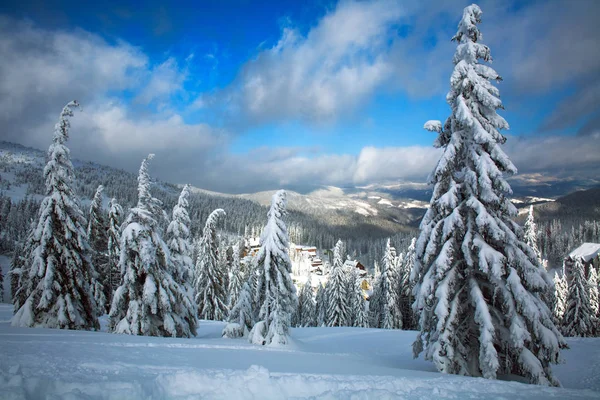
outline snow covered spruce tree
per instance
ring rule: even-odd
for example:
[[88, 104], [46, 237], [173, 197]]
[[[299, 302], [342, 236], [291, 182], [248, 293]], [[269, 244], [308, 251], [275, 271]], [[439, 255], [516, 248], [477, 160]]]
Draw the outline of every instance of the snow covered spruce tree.
[[254, 324], [252, 301], [252, 295], [251, 280], [249, 279], [243, 286], [240, 292], [237, 300], [229, 312], [228, 323], [224, 329], [222, 335], [227, 338], [232, 338], [247, 337], [252, 329]]
[[194, 283], [195, 291], [195, 300], [198, 307], [198, 316], [202, 319], [222, 321], [226, 319], [228, 315], [227, 302], [227, 297], [225, 277], [226, 271], [223, 270], [219, 262], [219, 258], [218, 254], [219, 244], [217, 234], [217, 225], [220, 219], [226, 215], [224, 210], [220, 209], [216, 209], [208, 216], [199, 245], [199, 251], [196, 263]]
[[554, 281], [555, 293], [553, 297], [553, 318], [554, 322], [557, 327], [562, 327], [563, 317], [566, 309], [566, 305], [568, 289], [567, 283], [565, 275], [559, 276], [558, 272], [555, 272]]
[[349, 294], [350, 300], [350, 306], [349, 313], [352, 317], [352, 326], [357, 327], [369, 327], [368, 315], [365, 306], [365, 300], [361, 284], [362, 280], [360, 276], [358, 268], [353, 268], [350, 274], [349, 280], [352, 282], [352, 290]]
[[399, 297], [399, 307], [402, 317], [402, 325], [403, 329], [416, 329], [417, 325], [415, 316], [412, 310], [413, 295], [412, 294], [414, 284], [412, 280], [412, 272], [415, 260], [416, 238], [412, 238], [411, 243], [408, 248], [402, 264], [399, 284], [399, 288], [397, 292]]
[[121, 274], [119, 265], [120, 251], [120, 226], [123, 213], [122, 207], [118, 204], [115, 198], [112, 198], [109, 204], [108, 222], [107, 241], [107, 260], [109, 275], [109, 280], [108, 285], [110, 289], [109, 297], [107, 299], [110, 305], [112, 303], [113, 294], [121, 283]]
[[541, 254], [539, 250], [537, 238], [537, 227], [535, 223], [533, 211], [533, 205], [530, 205], [528, 216], [525, 222], [524, 229], [524, 234], [525, 240], [528, 246], [533, 250], [536, 256], [541, 265], [542, 261], [541, 258]]
[[565, 313], [563, 316], [563, 335], [571, 337], [591, 337], [595, 335], [598, 322], [596, 314], [593, 311], [590, 299], [590, 294], [589, 285], [585, 275], [584, 264], [578, 259], [573, 262], [565, 262], [564, 269], [568, 287]]
[[303, 286], [298, 297], [298, 306], [295, 315], [295, 326], [300, 327], [310, 327], [315, 326], [316, 322], [315, 307], [315, 301], [314, 299], [312, 285], [310, 276]]
[[[590, 289], [590, 305], [592, 308], [592, 312], [594, 312], [598, 318], [600, 315], [600, 300], [598, 297], [598, 274], [592, 265], [590, 268], [590, 275], [588, 279], [588, 285]], [[597, 334], [600, 334], [600, 326], [597, 326], [598, 330]], [[600, 323], [600, 320], [596, 321]]]
[[512, 190], [502, 175], [515, 173], [516, 169], [500, 147], [506, 139], [498, 130], [508, 128], [508, 123], [495, 112], [502, 107], [498, 90], [490, 81], [502, 79], [491, 67], [478, 61], [491, 62], [490, 48], [480, 43], [482, 36], [478, 28], [482, 12], [476, 4], [466, 7], [453, 40], [459, 43], [453, 60], [454, 68], [450, 81], [452, 87], [446, 98], [453, 112], [443, 125], [438, 121], [428, 121], [424, 127], [439, 134], [434, 146], [443, 148], [443, 153], [432, 174], [433, 193], [430, 204], [420, 226], [421, 232], [417, 242], [414, 276], [418, 279], [415, 291], [414, 311], [420, 314], [420, 332], [413, 346], [415, 357], [425, 350], [425, 359], [432, 360], [440, 372], [494, 378], [502, 374], [522, 375], [535, 384], [558, 385], [549, 365], [558, 362], [560, 349], [566, 347], [566, 343], [552, 321], [551, 312], [541, 298], [553, 282], [538, 264], [535, 252], [524, 242], [522, 230], [512, 219], [517, 212], [507, 196]]
[[17, 246], [13, 254], [9, 273], [10, 275], [10, 285], [13, 305], [15, 314], [27, 300], [27, 284], [29, 275], [27, 265], [28, 258], [32, 251], [35, 243], [33, 238], [36, 224], [32, 222], [28, 235], [23, 244]]
[[194, 292], [192, 284], [193, 270], [193, 264], [191, 256], [192, 250], [190, 240], [190, 232], [189, 228], [191, 221], [187, 210], [189, 205], [188, 199], [190, 194], [189, 185], [185, 185], [172, 212], [172, 219], [167, 228], [167, 243], [170, 254], [171, 266], [170, 270], [175, 283], [179, 286], [179, 290], [175, 293], [178, 297], [173, 307], [176, 314], [187, 323], [181, 326], [188, 329], [179, 336], [191, 337], [196, 335], [197, 319], [197, 306], [194, 300]]
[[87, 230], [87, 234], [91, 248], [91, 255], [92, 265], [96, 279], [93, 289], [94, 296], [98, 309], [98, 315], [104, 315], [111, 306], [106, 302], [111, 296], [109, 281], [109, 273], [107, 259], [107, 248], [108, 244], [107, 227], [103, 212], [102, 204], [104, 187], [99, 185], [90, 206], [90, 212]]
[[254, 300], [257, 310], [258, 322], [254, 325], [249, 338], [250, 342], [257, 344], [270, 345], [286, 345], [289, 341], [289, 332], [291, 321], [291, 317], [297, 306], [296, 290], [291, 278], [291, 263], [288, 252], [289, 246], [289, 240], [287, 230], [283, 218], [286, 213], [286, 194], [285, 190], [279, 190], [273, 196], [267, 222], [260, 239], [260, 248], [255, 260], [257, 275], [257, 282]]
[[232, 247], [233, 251], [228, 283], [228, 309], [230, 310], [234, 307], [238, 300], [243, 286], [244, 280], [244, 274], [241, 266], [239, 244], [237, 244]]
[[395, 252], [391, 245], [390, 238], [386, 243], [386, 247], [382, 264], [382, 272], [379, 281], [379, 285], [378, 289], [382, 304], [381, 313], [380, 327], [386, 329], [402, 329], [402, 316], [399, 307], [399, 303], [397, 294], [398, 284], [397, 280], [398, 274], [396, 270], [397, 266]]
[[598, 325], [600, 322], [598, 319], [600, 311], [599, 296], [598, 279], [596, 269], [592, 266], [590, 266], [590, 271], [588, 280], [588, 284], [590, 296], [590, 304], [592, 312], [596, 315], [596, 324], [597, 322], [596, 331], [596, 335], [600, 334], [600, 325]]
[[15, 296], [23, 300], [12, 321], [12, 326], [41, 327], [68, 329], [99, 329], [95, 303], [91, 289], [95, 284], [90, 257], [90, 248], [86, 232], [86, 222], [72, 188], [74, 176], [69, 150], [65, 144], [69, 137], [70, 119], [73, 115], [72, 109], [80, 106], [74, 100], [65, 106], [55, 127], [53, 142], [48, 149], [48, 161], [44, 169], [44, 175], [46, 186], [46, 195], [39, 208], [37, 224], [29, 237], [30, 243], [25, 247], [31, 250], [26, 256], [21, 270], [20, 285]]
[[327, 301], [327, 310], [326, 325], [330, 327], [349, 326], [348, 320], [349, 318], [350, 305], [349, 301], [350, 297], [347, 291], [346, 273], [343, 264], [344, 243], [339, 239], [334, 248], [333, 265], [326, 285]]
[[373, 291], [369, 305], [369, 310], [371, 314], [371, 326], [374, 327], [388, 329], [402, 329], [402, 317], [397, 296], [398, 284], [397, 280], [396, 261], [395, 251], [391, 245], [389, 238], [385, 247], [381, 265], [381, 271], [379, 277], [374, 280]]
[[315, 299], [315, 304], [316, 326], [319, 327], [326, 326], [327, 311], [328, 307], [327, 302], [327, 296], [325, 287], [320, 283], [319, 283]]
[[193, 330], [192, 321], [187, 320], [188, 314], [180, 315], [178, 302], [186, 295], [185, 289], [179, 286], [173, 276], [174, 272], [170, 261], [169, 248], [160, 235], [161, 230], [157, 219], [161, 217], [159, 206], [161, 202], [150, 194], [151, 181], [148, 171], [148, 164], [154, 155], [150, 154], [141, 164], [138, 177], [138, 203], [130, 212], [123, 226], [120, 243], [120, 258], [119, 263], [122, 274], [121, 284], [115, 292], [109, 315], [109, 331], [116, 333], [149, 336], [189, 337]]

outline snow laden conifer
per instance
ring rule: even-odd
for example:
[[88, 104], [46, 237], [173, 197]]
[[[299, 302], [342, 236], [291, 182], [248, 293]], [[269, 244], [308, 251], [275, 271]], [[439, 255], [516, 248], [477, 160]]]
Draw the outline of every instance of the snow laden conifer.
[[192, 284], [193, 273], [192, 250], [190, 239], [190, 228], [191, 222], [188, 211], [189, 204], [190, 186], [185, 184], [181, 192], [177, 203], [173, 209], [171, 221], [167, 228], [167, 243], [169, 250], [171, 263], [170, 267], [172, 278], [179, 288], [175, 293], [177, 297], [174, 307], [175, 313], [186, 323], [181, 326], [183, 330], [180, 336], [188, 337], [196, 335], [197, 319], [197, 306], [194, 300], [194, 292]]
[[15, 313], [24, 305], [28, 295], [27, 291], [28, 287], [27, 283], [28, 283], [29, 272], [27, 260], [32, 251], [35, 244], [33, 238], [36, 224], [32, 223], [27, 237], [24, 243], [16, 248], [13, 254], [9, 273], [10, 275], [10, 284], [12, 300]]
[[109, 275], [109, 279], [108, 286], [110, 289], [108, 300], [109, 304], [112, 304], [113, 295], [116, 290], [121, 284], [121, 275], [119, 263], [120, 255], [120, 230], [121, 220], [123, 216], [123, 210], [115, 198], [112, 198], [109, 203], [107, 241], [107, 260]]
[[533, 384], [558, 385], [549, 365], [558, 362], [560, 349], [566, 347], [566, 343], [552, 321], [551, 314], [542, 297], [552, 285], [552, 281], [538, 263], [535, 252], [522, 240], [522, 230], [512, 219], [517, 213], [507, 196], [512, 192], [503, 175], [516, 173], [516, 169], [500, 147], [506, 140], [499, 130], [508, 128], [508, 124], [495, 110], [503, 108], [498, 89], [490, 81], [500, 81], [500, 76], [486, 63], [491, 61], [490, 48], [480, 43], [482, 36], [478, 28], [482, 12], [476, 4], [466, 7], [453, 40], [458, 43], [453, 61], [455, 67], [450, 80], [451, 88], [446, 98], [453, 112], [443, 125], [438, 121], [428, 121], [424, 128], [439, 133], [434, 145], [444, 150], [431, 176], [431, 182], [434, 186], [430, 206], [420, 225], [420, 235], [417, 243], [414, 275], [416, 279], [414, 311], [420, 314], [420, 332], [413, 347], [415, 356], [424, 351], [426, 360], [432, 360], [441, 372], [495, 378], [502, 373], [524, 376]]
[[239, 244], [235, 244], [232, 248], [233, 251], [228, 283], [228, 309], [231, 310], [235, 305], [238, 301], [243, 286], [244, 280], [244, 274], [241, 266]]
[[578, 259], [573, 262], [565, 262], [564, 269], [568, 287], [566, 305], [566, 309], [563, 318], [563, 335], [571, 337], [594, 337], [598, 322], [596, 314], [593, 312], [590, 297], [589, 284], [585, 276], [585, 269], [582, 260]]
[[350, 315], [352, 315], [352, 326], [357, 327], [369, 327], [368, 316], [366, 310], [366, 302], [363, 294], [362, 285], [362, 280], [358, 268], [353, 268], [350, 274], [349, 280], [352, 282], [352, 290], [350, 293]]
[[107, 259], [107, 248], [108, 244], [107, 231], [107, 225], [104, 216], [102, 204], [104, 187], [99, 185], [90, 206], [90, 210], [87, 230], [87, 234], [91, 248], [91, 258], [94, 276], [94, 285], [92, 288], [97, 308], [98, 315], [104, 315], [110, 307], [106, 300], [111, 297], [109, 279], [109, 273]]
[[350, 297], [347, 290], [346, 274], [344, 268], [343, 254], [344, 252], [344, 243], [339, 239], [334, 248], [333, 265], [326, 285], [327, 299], [327, 316], [326, 325], [330, 327], [348, 326], [350, 307], [349, 301]]
[[21, 299], [20, 306], [12, 320], [13, 326], [59, 328], [64, 329], [99, 329], [95, 303], [91, 289], [95, 284], [90, 257], [90, 248], [86, 232], [86, 222], [72, 188], [74, 176], [69, 150], [65, 144], [69, 137], [70, 119], [73, 115], [72, 109], [80, 106], [75, 100], [65, 106], [55, 127], [53, 142], [48, 149], [48, 161], [44, 169], [44, 175], [46, 186], [46, 195], [39, 208], [37, 224], [30, 235], [27, 247], [30, 251], [25, 257], [16, 297]]
[[291, 317], [297, 306], [296, 290], [291, 278], [291, 263], [288, 252], [289, 246], [289, 240], [287, 230], [283, 218], [286, 213], [286, 192], [280, 189], [273, 196], [267, 222], [260, 239], [260, 248], [255, 260], [257, 275], [257, 282], [254, 300], [257, 310], [258, 320], [251, 331], [249, 339], [251, 343], [267, 345], [284, 345], [288, 343]]
[[598, 279], [596, 269], [592, 266], [590, 266], [590, 271], [588, 280], [588, 284], [590, 296], [590, 304], [592, 313], [596, 315], [596, 335], [600, 334], [600, 319], [599, 321], [600, 314], [599, 291], [598, 283]]
[[398, 286], [396, 278], [397, 276], [395, 257], [395, 252], [388, 238], [382, 262], [382, 270], [381, 275], [378, 281], [378, 286], [376, 289], [380, 298], [380, 314], [379, 327], [386, 329], [402, 329], [402, 317], [397, 298], [397, 290]]
[[315, 299], [315, 304], [316, 326], [319, 327], [326, 326], [327, 311], [328, 307], [327, 302], [327, 296], [325, 288], [321, 283], [319, 283]]
[[554, 279], [554, 283], [555, 293], [553, 297], [553, 317], [556, 327], [562, 327], [563, 317], [566, 309], [566, 305], [568, 289], [566, 278], [563, 272], [561, 276], [555, 271]]
[[195, 300], [198, 306], [198, 316], [202, 319], [222, 321], [228, 317], [226, 283], [225, 276], [226, 272], [219, 261], [218, 248], [219, 250], [219, 244], [217, 232], [217, 227], [219, 220], [226, 216], [225, 211], [221, 209], [215, 209], [208, 217], [204, 227], [202, 236], [200, 240], [198, 257], [196, 262], [194, 286], [196, 294]]
[[298, 297], [298, 307], [295, 316], [295, 326], [302, 327], [310, 327], [315, 326], [316, 322], [315, 307], [315, 303], [311, 280], [310, 276], [303, 286]]
[[533, 208], [532, 204], [529, 209], [528, 216], [525, 223], [524, 228], [524, 233], [525, 241], [529, 247], [533, 250], [540, 265], [544, 265], [538, 245], [537, 234], [537, 228], [534, 217]]
[[109, 331], [115, 333], [148, 336], [188, 337], [193, 330], [186, 315], [179, 315], [178, 302], [185, 296], [184, 291], [173, 278], [174, 272], [170, 261], [169, 248], [162, 238], [158, 219], [162, 217], [159, 207], [161, 202], [150, 194], [151, 182], [148, 170], [149, 163], [154, 155], [150, 154], [141, 164], [138, 177], [138, 203], [129, 213], [123, 225], [120, 243], [120, 256], [119, 263], [122, 274], [121, 284], [117, 289], [114, 295], [109, 316]]
[[303, 310], [301, 322], [301, 326], [306, 327], [312, 327], [316, 326], [316, 306], [312, 284], [310, 277], [309, 279], [303, 287], [303, 291], [302, 310]]
[[412, 238], [411, 243], [408, 248], [402, 264], [398, 292], [400, 307], [400, 311], [402, 315], [403, 323], [403, 329], [415, 329], [417, 324], [414, 313], [412, 311], [413, 294], [412, 293], [414, 285], [412, 278], [412, 272], [415, 260], [416, 238]]
[[254, 324], [252, 301], [252, 293], [251, 280], [247, 280], [242, 287], [237, 300], [229, 312], [228, 323], [224, 329], [222, 335], [227, 338], [232, 338], [247, 337], [252, 329]]

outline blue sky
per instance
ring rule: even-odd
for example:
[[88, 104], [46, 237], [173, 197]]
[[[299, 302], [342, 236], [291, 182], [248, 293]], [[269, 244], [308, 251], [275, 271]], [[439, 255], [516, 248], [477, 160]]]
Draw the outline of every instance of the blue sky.
[[[450, 41], [467, 1], [275, 1], [194, 1], [165, 3], [153, 1], [141, 2], [8, 1], [0, 5], [0, 86], [0, 119], [7, 139], [43, 149], [49, 144], [52, 127], [63, 103], [75, 97], [83, 104], [83, 112], [74, 118], [71, 145], [73, 156], [135, 171], [144, 154], [156, 152], [155, 173], [161, 178], [226, 192], [256, 191], [281, 187], [304, 190], [320, 185], [342, 186], [404, 180], [423, 181], [439, 155], [431, 146], [434, 136], [421, 128], [427, 119], [445, 119], [450, 111], [445, 101], [455, 45]], [[514, 1], [486, 0], [479, 3], [484, 13], [480, 28], [494, 58], [493, 66], [505, 79], [499, 86], [506, 109], [502, 114], [511, 125], [506, 151], [523, 174], [541, 174], [559, 180], [587, 174], [594, 177], [600, 169], [600, 54], [596, 49], [600, 34], [595, 18], [600, 12], [597, 1]], [[568, 152], [579, 153], [576, 161]]]

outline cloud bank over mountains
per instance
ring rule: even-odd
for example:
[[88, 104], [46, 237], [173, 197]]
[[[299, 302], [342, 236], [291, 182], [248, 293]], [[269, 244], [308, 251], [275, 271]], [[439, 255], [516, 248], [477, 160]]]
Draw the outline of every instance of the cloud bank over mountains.
[[[195, 56], [180, 59], [168, 54], [160, 61], [153, 60], [145, 51], [122, 40], [110, 40], [82, 29], [60, 30], [39, 27], [35, 23], [0, 15], [0, 122], [3, 139], [42, 149], [49, 145], [54, 124], [63, 105], [74, 98], [80, 101], [84, 111], [75, 114], [70, 145], [74, 157], [135, 171], [142, 157], [151, 152], [156, 153], [153, 171], [159, 178], [175, 182], [188, 182], [207, 189], [235, 193], [287, 187], [303, 191], [319, 185], [362, 185], [374, 182], [401, 180], [424, 181], [434, 166], [440, 152], [429, 145], [377, 147], [366, 143], [357, 154], [345, 154], [308, 142], [306, 147], [274, 147], [259, 142], [253, 150], [232, 153], [230, 146], [249, 127], [297, 120], [309, 127], [332, 123], [357, 114], [379, 94], [401, 93], [411, 99], [445, 96], [454, 46], [448, 43], [463, 2], [430, 1], [420, 5], [385, 0], [368, 2], [341, 1], [303, 32], [290, 23], [283, 25], [280, 38], [273, 45], [257, 49], [229, 85], [201, 94], [186, 92], [185, 83], [195, 79], [188, 68]], [[593, 50], [600, 36], [600, 27], [593, 18], [600, 13], [600, 2], [580, 1], [577, 8], [558, 1], [534, 3], [516, 11], [500, 0], [481, 2], [484, 13], [484, 41], [498, 58], [493, 66], [506, 78], [500, 93], [511, 97], [549, 95], [555, 91], [569, 92], [557, 100], [537, 129], [526, 135], [511, 136], [504, 148], [521, 173], [542, 173], [560, 178], [583, 174], [596, 175], [600, 165], [599, 97], [600, 93], [600, 53]], [[192, 117], [196, 111], [220, 117], [200, 122]], [[426, 136], [432, 144], [434, 135], [421, 131], [409, 134]], [[450, 110], [443, 115], [431, 115], [435, 119], [444, 119]], [[527, 97], [517, 104], [527, 108]]]

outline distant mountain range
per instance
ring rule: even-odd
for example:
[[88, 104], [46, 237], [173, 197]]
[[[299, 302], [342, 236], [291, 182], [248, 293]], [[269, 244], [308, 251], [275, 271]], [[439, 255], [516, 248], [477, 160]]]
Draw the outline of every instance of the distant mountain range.
[[[288, 191], [288, 208], [312, 216], [328, 224], [337, 225], [344, 225], [357, 218], [392, 232], [400, 230], [404, 227], [417, 227], [431, 196], [431, 187], [424, 183], [406, 182], [340, 188], [329, 186], [304, 194]], [[555, 215], [567, 212], [577, 212], [592, 216], [597, 211], [600, 200], [600, 187], [585, 191], [576, 191], [580, 189], [588, 189], [598, 183], [594, 181], [572, 181], [550, 182], [538, 176], [517, 177], [511, 178], [511, 184], [514, 194], [513, 202], [520, 208], [524, 208], [531, 204], [537, 204], [539, 209], [546, 215]], [[41, 172], [45, 162], [46, 152], [7, 142], [0, 142], [0, 192], [16, 200], [28, 195], [43, 197], [43, 183]], [[92, 197], [98, 180], [102, 181], [102, 177], [111, 176], [106, 181], [135, 182], [135, 175], [130, 173], [94, 163], [74, 160], [74, 165], [79, 174], [85, 175], [85, 182], [79, 182], [79, 193], [84, 200]], [[199, 188], [193, 188], [195, 192], [216, 197], [238, 198], [252, 201], [264, 206], [269, 205], [273, 191], [268, 191], [237, 195], [214, 192]], [[166, 191], [176, 194], [175, 185], [164, 183], [160, 183]], [[135, 198], [122, 200], [133, 202]]]

